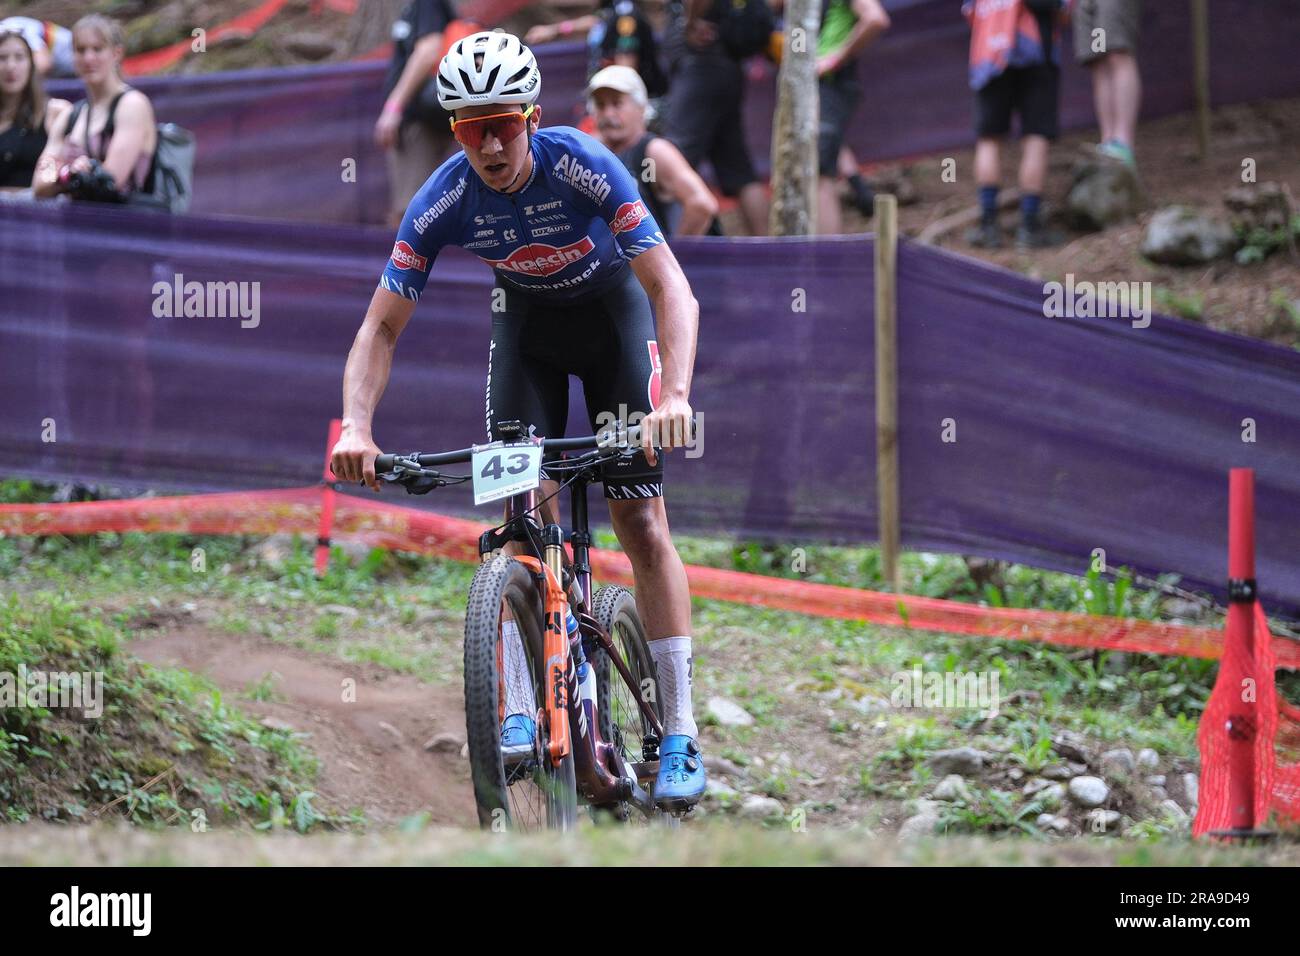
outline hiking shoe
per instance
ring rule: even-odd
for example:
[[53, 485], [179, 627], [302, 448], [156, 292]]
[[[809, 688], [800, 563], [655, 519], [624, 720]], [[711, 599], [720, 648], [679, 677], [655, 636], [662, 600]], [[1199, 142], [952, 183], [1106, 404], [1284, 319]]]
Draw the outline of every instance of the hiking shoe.
[[966, 239], [969, 244], [978, 248], [999, 249], [1004, 245], [1002, 233], [996, 221], [982, 222], [968, 230], [966, 234]]
[[849, 180], [849, 187], [848, 202], [851, 207], [856, 209], [864, 218], [871, 219], [874, 214], [874, 193], [870, 185], [859, 177], [859, 178]]
[[1095, 149], [1100, 156], [1117, 161], [1131, 168], [1135, 168], [1136, 164], [1134, 152], [1129, 146], [1117, 140], [1112, 140], [1098, 145]]
[[660, 765], [653, 792], [656, 805], [665, 810], [681, 811], [688, 810], [699, 801], [705, 790], [706, 776], [700, 749], [695, 739], [685, 735], [669, 735], [660, 744]]
[[535, 720], [523, 714], [514, 714], [507, 716], [501, 727], [501, 749], [504, 763], [508, 765], [526, 760], [534, 755], [536, 731]]
[[1054, 230], [1050, 230], [1041, 223], [1031, 224], [1022, 223], [1017, 229], [1016, 240], [1016, 247], [1021, 250], [1047, 248], [1060, 245], [1063, 241], [1063, 236]]

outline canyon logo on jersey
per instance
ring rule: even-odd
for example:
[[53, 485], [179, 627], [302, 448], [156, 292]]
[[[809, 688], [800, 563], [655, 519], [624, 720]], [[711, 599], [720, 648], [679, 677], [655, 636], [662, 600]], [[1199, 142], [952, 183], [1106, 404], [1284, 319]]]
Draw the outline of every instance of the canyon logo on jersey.
[[635, 229], [648, 215], [646, 208], [642, 199], [634, 202], [626, 202], [619, 206], [610, 225], [611, 232], [615, 235]]
[[403, 270], [415, 269], [421, 272], [428, 272], [428, 262], [427, 257], [419, 255], [406, 241], [400, 240], [395, 243], [391, 256], [391, 261], [396, 268]]
[[502, 259], [484, 259], [491, 266], [532, 276], [549, 276], [585, 258], [595, 248], [590, 236], [584, 236], [579, 240], [566, 246], [558, 247], [544, 243], [533, 243], [521, 246]]

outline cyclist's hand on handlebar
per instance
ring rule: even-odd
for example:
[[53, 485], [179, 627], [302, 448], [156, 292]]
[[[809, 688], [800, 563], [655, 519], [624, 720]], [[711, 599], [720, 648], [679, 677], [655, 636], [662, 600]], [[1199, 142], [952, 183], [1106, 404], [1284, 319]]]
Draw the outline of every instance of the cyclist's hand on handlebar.
[[655, 445], [666, 451], [687, 446], [692, 436], [691, 422], [693, 411], [689, 402], [683, 398], [661, 398], [657, 407], [642, 419], [640, 426], [640, 446], [651, 466], [656, 466], [658, 462]]
[[331, 470], [342, 481], [363, 483], [378, 492], [379, 486], [375, 471], [375, 459], [382, 452], [370, 436], [359, 432], [355, 429], [345, 426], [338, 442], [331, 453]]

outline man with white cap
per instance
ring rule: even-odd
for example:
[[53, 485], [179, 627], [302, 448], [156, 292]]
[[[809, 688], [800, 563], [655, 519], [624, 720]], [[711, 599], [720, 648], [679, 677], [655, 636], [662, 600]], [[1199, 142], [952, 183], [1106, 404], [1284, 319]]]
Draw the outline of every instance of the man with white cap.
[[718, 210], [718, 204], [712, 193], [675, 145], [668, 140], [647, 131], [648, 96], [644, 82], [633, 68], [612, 64], [596, 73], [587, 85], [588, 111], [596, 121], [596, 137], [616, 155], [637, 181], [641, 195], [666, 234], [699, 235], [706, 233]]

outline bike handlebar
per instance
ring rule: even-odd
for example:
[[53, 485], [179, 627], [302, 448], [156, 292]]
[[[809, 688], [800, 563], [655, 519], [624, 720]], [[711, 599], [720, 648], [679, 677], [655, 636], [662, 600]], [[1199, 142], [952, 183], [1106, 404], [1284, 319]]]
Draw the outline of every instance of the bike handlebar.
[[[626, 445], [615, 445], [620, 434], [612, 429], [596, 435], [568, 438], [557, 438], [543, 439], [542, 444], [543, 451], [567, 451], [615, 447], [626, 447], [635, 448], [639, 447], [640, 425], [633, 425], [626, 428]], [[381, 454], [375, 459], [375, 475], [391, 472], [396, 461], [400, 458], [408, 460], [415, 459], [421, 467], [466, 463], [472, 460], [473, 447], [448, 452], [413, 455]], [[691, 425], [694, 433], [695, 423], [693, 419]]]

